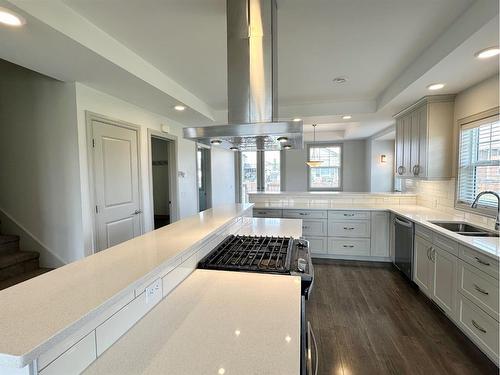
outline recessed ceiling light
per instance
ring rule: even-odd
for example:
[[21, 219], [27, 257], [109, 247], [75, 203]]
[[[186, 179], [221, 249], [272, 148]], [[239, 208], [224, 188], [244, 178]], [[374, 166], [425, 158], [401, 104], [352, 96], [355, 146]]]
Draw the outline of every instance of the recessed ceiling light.
[[346, 82], [347, 82], [347, 77], [337, 77], [333, 79], [333, 82], [338, 84], [342, 84]]
[[352, 119], [352, 116], [350, 115], [346, 115], [342, 116], [343, 121], [344, 120], [348, 120]]
[[27, 21], [22, 17], [11, 11], [7, 9], [3, 8], [0, 7], [0, 23], [10, 26], [14, 26], [16, 27], [24, 25]]
[[446, 84], [440, 83], [433, 83], [435, 84], [431, 84], [427, 86], [427, 89], [433, 91], [442, 89], [445, 85]]
[[218, 139], [215, 139], [210, 141], [211, 143], [211, 144], [215, 145], [219, 145], [223, 142], [222, 141]]
[[292, 148], [292, 146], [288, 144], [286, 145], [285, 146], [284, 144], [283, 149], [288, 150]]
[[174, 109], [178, 111], [183, 111], [187, 108], [185, 106], [181, 105], [178, 105], [174, 106]]
[[303, 120], [300, 118], [295, 118], [291, 121], [295, 122], [299, 122]]
[[474, 55], [478, 58], [483, 59], [490, 58], [496, 56], [500, 54], [500, 48], [496, 46], [494, 47], [489, 47], [480, 51], [479, 51]]

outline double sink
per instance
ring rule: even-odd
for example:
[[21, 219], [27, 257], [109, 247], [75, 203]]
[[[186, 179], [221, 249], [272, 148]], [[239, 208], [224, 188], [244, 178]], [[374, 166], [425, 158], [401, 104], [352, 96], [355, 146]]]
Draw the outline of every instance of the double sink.
[[440, 221], [430, 221], [430, 222], [447, 230], [451, 231], [460, 235], [474, 237], [499, 237], [499, 233], [495, 231], [490, 230], [463, 222], [453, 221], [448, 222]]

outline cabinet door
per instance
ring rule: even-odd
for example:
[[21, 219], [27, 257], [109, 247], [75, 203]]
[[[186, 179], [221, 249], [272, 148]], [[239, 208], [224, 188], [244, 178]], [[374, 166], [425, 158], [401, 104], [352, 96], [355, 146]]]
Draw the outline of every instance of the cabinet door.
[[389, 213], [385, 212], [372, 212], [371, 215], [371, 256], [385, 257], [389, 257]]
[[434, 246], [431, 255], [433, 263], [433, 279], [432, 300], [444, 310], [446, 314], [455, 319], [456, 315], [457, 283], [458, 258], [444, 250], [438, 247]]
[[396, 175], [403, 175], [404, 153], [404, 124], [402, 118], [398, 118], [396, 124]]
[[419, 146], [418, 177], [427, 177], [427, 151], [427, 134], [428, 130], [427, 126], [428, 122], [427, 118], [428, 110], [428, 104], [418, 109], [419, 115], [418, 119], [419, 129]]
[[419, 120], [420, 116], [420, 112], [421, 111], [417, 110], [411, 113], [410, 120], [410, 138], [411, 136], [410, 143], [410, 169], [408, 174], [412, 176], [418, 176], [418, 170], [420, 162], [419, 159], [420, 146], [419, 145], [420, 141], [419, 132], [420, 125]]
[[414, 269], [413, 280], [419, 287], [421, 291], [429, 297], [432, 297], [432, 283], [433, 279], [432, 275], [433, 269], [433, 264], [430, 258], [430, 251], [432, 246], [430, 242], [424, 239], [419, 236], [415, 236], [414, 253]]
[[404, 176], [412, 176], [411, 169], [411, 116], [407, 116], [403, 118], [404, 135], [403, 158]]

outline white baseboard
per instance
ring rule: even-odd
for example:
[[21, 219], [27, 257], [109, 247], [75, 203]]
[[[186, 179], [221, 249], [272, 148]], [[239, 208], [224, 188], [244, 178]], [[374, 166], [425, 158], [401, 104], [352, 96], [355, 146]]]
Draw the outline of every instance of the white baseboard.
[[12, 234], [19, 235], [22, 246], [21, 250], [32, 251], [40, 252], [40, 266], [42, 267], [55, 268], [63, 266], [68, 263], [62, 259], [24, 226], [15, 219], [8, 213], [0, 207], [0, 220], [2, 223], [4, 234]]
[[364, 256], [344, 256], [338, 255], [322, 254], [318, 254], [312, 253], [311, 255], [313, 259], [322, 259], [345, 260], [362, 261], [383, 262], [392, 262], [392, 258], [388, 257], [384, 257]]

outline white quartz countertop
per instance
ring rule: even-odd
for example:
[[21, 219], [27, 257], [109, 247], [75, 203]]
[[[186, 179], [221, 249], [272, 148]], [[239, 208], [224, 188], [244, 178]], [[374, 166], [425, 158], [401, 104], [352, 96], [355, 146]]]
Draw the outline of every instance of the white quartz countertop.
[[42, 352], [96, 316], [145, 281], [150, 273], [163, 266], [198, 243], [251, 208], [252, 204], [232, 204], [211, 209], [133, 239], [10, 288], [0, 291], [0, 365], [22, 367], [34, 359]]
[[302, 220], [298, 219], [263, 218], [252, 218], [244, 217], [241, 229], [238, 232], [239, 235], [278, 236], [286, 236], [296, 238], [300, 238], [302, 235]]
[[336, 197], [347, 196], [371, 196], [394, 197], [406, 196], [411, 197], [417, 195], [413, 193], [397, 192], [360, 192], [320, 191], [311, 191], [295, 192], [291, 191], [289, 192], [248, 192], [247, 194], [250, 196], [303, 196], [307, 197], [324, 196]]
[[215, 374], [232, 374], [245, 375], [256, 374], [291, 375], [300, 373], [300, 335], [301, 301], [300, 278], [291, 276], [222, 271], [197, 270], [181, 284], [86, 370], [84, 374], [135, 374], [180, 374], [184, 375]]
[[348, 204], [328, 203], [322, 204], [302, 203], [255, 203], [255, 209], [263, 208], [270, 209], [291, 209], [314, 210], [357, 210], [380, 211], [389, 211], [401, 216], [416, 223], [429, 228], [437, 232], [462, 244], [472, 248], [486, 255], [500, 260], [500, 242], [499, 238], [491, 237], [472, 237], [460, 235], [435, 225], [430, 221], [455, 221], [464, 222], [463, 218], [455, 215], [417, 205], [386, 205], [380, 204], [376, 205], [370, 204], [356, 204], [352, 203]]

